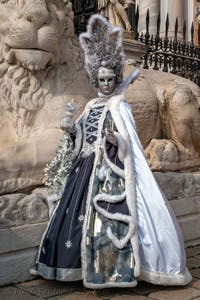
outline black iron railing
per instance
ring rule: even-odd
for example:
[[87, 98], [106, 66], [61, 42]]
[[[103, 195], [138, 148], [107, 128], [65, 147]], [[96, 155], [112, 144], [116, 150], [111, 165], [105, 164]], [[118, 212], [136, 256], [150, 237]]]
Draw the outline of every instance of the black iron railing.
[[[150, 36], [149, 27], [150, 20], [149, 9], [147, 10], [146, 21], [146, 32], [139, 34], [138, 30], [139, 12], [139, 8], [137, 5], [136, 12], [134, 6], [127, 8], [127, 12], [132, 29], [135, 33], [135, 39], [140, 41], [147, 46], [147, 51], [143, 58], [143, 68], [147, 69], [151, 68], [155, 70], [161, 70], [165, 72], [169, 72], [189, 79], [200, 85], [200, 23], [198, 26], [198, 40], [197, 45], [194, 45], [194, 24], [191, 25], [191, 41], [186, 43], [186, 22], [184, 22], [183, 29], [183, 38], [181, 41], [177, 39], [178, 33], [178, 17], [176, 20], [174, 30], [174, 38], [168, 38], [169, 20], [168, 13], [167, 15], [165, 25], [165, 32], [164, 37], [161, 37], [160, 32], [160, 14], [158, 15], [157, 22], [157, 28], [155, 36], [151, 35]], [[77, 35], [86, 30], [86, 25], [90, 16], [95, 13], [97, 13], [97, 0], [73, 0], [74, 20], [75, 31]]]
[[180, 42], [177, 37], [178, 33], [178, 17], [176, 20], [174, 30], [174, 38], [168, 38], [169, 20], [168, 13], [167, 15], [165, 25], [165, 33], [164, 37], [160, 37], [160, 14], [158, 15], [157, 22], [157, 31], [155, 36], [149, 34], [149, 24], [150, 18], [149, 13], [149, 9], [147, 10], [146, 21], [146, 33], [139, 34], [138, 30], [139, 10], [137, 6], [135, 17], [135, 21], [136, 39], [144, 43], [147, 47], [147, 51], [143, 58], [143, 68], [147, 69], [151, 68], [155, 70], [161, 70], [165, 72], [170, 72], [177, 75], [187, 78], [191, 80], [200, 86], [200, 23], [198, 26], [198, 44], [196, 47], [194, 44], [194, 25], [192, 22], [191, 29], [191, 41], [186, 43], [186, 22], [184, 22], [183, 29], [183, 38]]

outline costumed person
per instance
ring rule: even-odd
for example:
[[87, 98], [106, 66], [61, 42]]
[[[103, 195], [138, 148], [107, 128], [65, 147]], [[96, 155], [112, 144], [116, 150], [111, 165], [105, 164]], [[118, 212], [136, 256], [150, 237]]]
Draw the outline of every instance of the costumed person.
[[[191, 276], [186, 267], [186, 262], [184, 246], [180, 230], [175, 217], [157, 183], [146, 161], [142, 147], [138, 137], [130, 106], [125, 99], [124, 93], [129, 84], [139, 75], [137, 70], [123, 81], [124, 54], [122, 44], [122, 28], [113, 27], [101, 15], [94, 15], [90, 18], [87, 32], [80, 35], [80, 41], [85, 54], [85, 64], [92, 85], [98, 89], [98, 97], [88, 102], [82, 114], [77, 121], [73, 124], [73, 104], [69, 105], [67, 115], [62, 121], [62, 128], [67, 129], [62, 143], [57, 152], [57, 161], [60, 161], [60, 167], [53, 181], [58, 183], [60, 174], [65, 174], [64, 185], [61, 196], [57, 188], [51, 199], [58, 200], [42, 239], [36, 265], [36, 272], [45, 278], [66, 281], [83, 280], [84, 285], [89, 288], [134, 287], [138, 279], [161, 285], [185, 285], [191, 281]], [[69, 144], [74, 148], [69, 152]], [[68, 169], [70, 160], [72, 164]], [[51, 164], [56, 165], [55, 161]]]

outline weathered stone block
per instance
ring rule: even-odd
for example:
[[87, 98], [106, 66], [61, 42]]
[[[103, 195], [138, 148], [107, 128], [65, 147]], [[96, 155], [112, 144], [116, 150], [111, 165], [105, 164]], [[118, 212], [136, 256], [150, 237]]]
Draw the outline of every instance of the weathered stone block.
[[177, 217], [183, 233], [184, 240], [187, 245], [193, 245], [197, 244], [200, 240], [200, 173], [186, 173], [166, 172], [168, 173], [155, 172], [154, 175], [159, 185], [164, 192], [172, 207]]
[[31, 248], [18, 251], [14, 251], [10, 253], [5, 253], [0, 255], [0, 286], [12, 283], [21, 282], [35, 278], [31, 274], [30, 276], [29, 270], [33, 265], [36, 257], [37, 251], [37, 247], [34, 248]]
[[0, 219], [0, 229], [4, 229], [19, 226], [26, 224], [42, 223], [48, 220], [48, 207], [47, 202], [43, 196], [39, 193], [35, 193], [30, 195], [22, 194], [12, 194], [0, 196], [0, 206], [1, 210]]
[[165, 173], [159, 172], [154, 172], [155, 177], [160, 186], [164, 192], [168, 200], [172, 200], [176, 199], [190, 197], [187, 199], [189, 199], [194, 196], [199, 196], [200, 198], [200, 173], [183, 173], [169, 172]]
[[5, 229], [0, 229], [0, 235], [1, 239], [0, 248], [0, 254], [3, 253], [15, 251], [22, 249], [24, 249], [36, 247], [39, 245], [42, 235], [47, 225], [47, 222], [43, 222], [45, 223], [42, 223], [27, 225]]
[[200, 195], [195, 195], [197, 196], [185, 197], [173, 200], [170, 201], [170, 203], [175, 212], [175, 213], [177, 217], [191, 214], [195, 214], [199, 213], [200, 215]]
[[200, 237], [200, 214], [196, 214], [192, 215], [189, 215], [184, 217], [178, 218], [179, 223], [182, 229], [183, 235], [185, 242], [187, 242], [188, 246], [190, 244], [195, 244], [195, 240], [199, 241]]
[[0, 285], [24, 281], [34, 277], [29, 274], [29, 270], [34, 264], [37, 251], [44, 231], [47, 225], [48, 217], [48, 205], [46, 199], [46, 193], [45, 189], [36, 189], [31, 195], [21, 194], [13, 194], [2, 196], [0, 196], [0, 205], [1, 209], [0, 222], [0, 237], [1, 241], [0, 246]]

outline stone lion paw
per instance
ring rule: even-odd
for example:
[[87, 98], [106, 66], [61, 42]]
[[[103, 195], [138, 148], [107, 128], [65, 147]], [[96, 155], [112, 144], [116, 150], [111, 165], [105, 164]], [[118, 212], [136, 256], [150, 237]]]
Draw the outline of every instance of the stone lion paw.
[[170, 170], [173, 164], [177, 164], [180, 161], [179, 152], [176, 145], [173, 141], [164, 139], [160, 140], [154, 139], [153, 138], [145, 150], [145, 154], [148, 161], [149, 165], [152, 170]]

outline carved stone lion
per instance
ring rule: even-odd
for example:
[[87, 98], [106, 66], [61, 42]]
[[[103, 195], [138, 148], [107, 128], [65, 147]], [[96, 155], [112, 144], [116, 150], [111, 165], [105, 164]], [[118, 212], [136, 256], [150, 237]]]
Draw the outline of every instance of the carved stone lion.
[[[200, 88], [195, 84], [189, 80], [170, 74], [159, 71], [147, 70], [142, 70], [139, 79], [127, 90], [127, 97], [133, 108], [133, 113], [135, 117], [137, 126], [137, 130], [144, 148], [147, 159], [152, 170], [157, 171], [165, 171], [200, 170]], [[127, 75], [132, 69], [129, 65], [126, 70]]]
[[60, 138], [59, 119], [63, 115], [64, 103], [74, 98], [81, 104], [79, 108], [85, 105], [85, 100], [92, 96], [92, 91], [89, 86], [87, 77], [84, 70], [82, 54], [77, 39], [74, 34], [73, 23], [73, 14], [70, 2], [65, 0], [54, 0], [50, 1], [40, 0], [21, 0], [17, 1], [9, 0], [0, 0], [0, 142], [0, 193], [2, 194], [29, 187], [42, 184], [43, 175], [43, 169], [47, 161], [51, 159]]
[[[47, 162], [51, 160], [61, 135], [59, 127], [59, 121], [64, 109], [64, 103], [74, 98], [79, 104], [80, 111], [87, 101], [95, 95], [88, 83], [88, 78], [84, 70], [82, 53], [73, 29], [73, 14], [70, 2], [65, 0], [53, 0], [49, 1], [41, 0], [0, 0], [0, 142], [0, 194], [5, 194], [43, 184], [43, 170]], [[156, 170], [179, 170], [200, 166], [199, 126], [200, 122], [199, 101], [199, 90], [197, 86], [184, 79], [171, 75], [150, 71], [143, 71], [139, 79], [128, 89], [127, 98], [132, 105], [139, 135], [143, 145], [146, 149], [146, 154], [152, 168]], [[127, 67], [127, 74], [131, 71], [132, 67]]]

